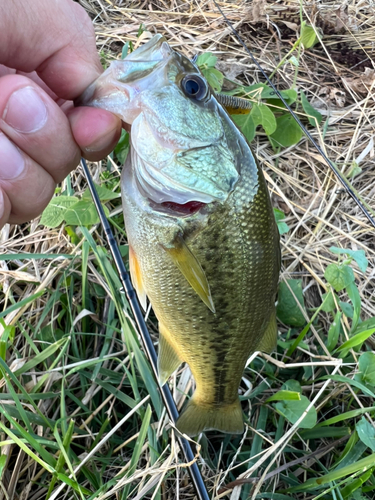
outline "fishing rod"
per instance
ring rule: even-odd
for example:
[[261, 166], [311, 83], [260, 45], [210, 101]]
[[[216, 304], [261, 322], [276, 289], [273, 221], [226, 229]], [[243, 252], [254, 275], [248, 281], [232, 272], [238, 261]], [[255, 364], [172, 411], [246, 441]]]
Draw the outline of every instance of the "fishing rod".
[[[81, 162], [88, 185], [97, 211], [114, 261], [117, 269], [122, 286], [121, 293], [125, 294], [131, 309], [141, 337], [144, 350], [149, 361], [165, 407], [171, 421], [175, 423], [179, 415], [178, 411], [167, 383], [161, 387], [158, 380], [157, 361], [157, 355], [149, 332], [146, 324], [134, 289], [130, 279], [129, 274], [126, 270], [119, 248], [103, 209], [85, 159], [81, 157]], [[186, 462], [189, 463], [188, 470], [190, 476], [199, 500], [209, 500], [209, 496], [194, 454], [190, 445], [189, 441], [177, 433], [178, 440], [185, 457]]]
[[231, 23], [218, 4], [216, 0], [213, 1], [216, 7], [223, 17], [226, 23], [242, 46], [249, 55], [253, 62], [259, 70], [285, 106], [310, 142], [316, 149], [323, 158], [337, 179], [341, 184], [345, 190], [355, 202], [373, 227], [375, 228], [375, 221], [361, 201], [357, 197], [352, 189], [347, 183], [344, 178], [314, 139], [310, 133], [305, 127], [286, 101], [280, 92], [272, 82], [264, 70]]

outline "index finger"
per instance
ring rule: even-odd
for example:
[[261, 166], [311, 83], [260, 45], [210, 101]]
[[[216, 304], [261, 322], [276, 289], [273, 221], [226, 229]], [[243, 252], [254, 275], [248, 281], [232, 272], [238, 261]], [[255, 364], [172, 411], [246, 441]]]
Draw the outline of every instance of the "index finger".
[[79, 96], [88, 85], [99, 76], [102, 70], [95, 42], [95, 35], [92, 22], [82, 7], [71, 0], [60, 0], [56, 1], [46, 0], [13, 0], [6, 2], [0, 2], [0, 31], [2, 35], [2, 42], [0, 46], [0, 64], [26, 72], [36, 71], [45, 83], [61, 98], [70, 100]]

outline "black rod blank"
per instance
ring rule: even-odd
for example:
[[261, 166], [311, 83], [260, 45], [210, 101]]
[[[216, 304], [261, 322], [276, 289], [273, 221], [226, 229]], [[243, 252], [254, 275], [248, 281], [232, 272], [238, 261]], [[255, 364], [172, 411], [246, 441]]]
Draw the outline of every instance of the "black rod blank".
[[[165, 407], [172, 422], [175, 423], [179, 415], [176, 406], [169, 388], [167, 384], [161, 387], [158, 381], [157, 362], [157, 355], [151, 338], [149, 333], [133, 287], [128, 273], [125, 268], [121, 254], [101, 204], [90, 173], [85, 160], [82, 157], [81, 162], [92, 197], [108, 242], [109, 247], [116, 266], [123, 289], [129, 303], [142, 340], [145, 353], [150, 363]], [[209, 500], [209, 496], [199, 468], [195, 460], [195, 456], [188, 440], [177, 434], [178, 440], [183, 451], [187, 463], [192, 462], [188, 469], [193, 484], [199, 500]]]

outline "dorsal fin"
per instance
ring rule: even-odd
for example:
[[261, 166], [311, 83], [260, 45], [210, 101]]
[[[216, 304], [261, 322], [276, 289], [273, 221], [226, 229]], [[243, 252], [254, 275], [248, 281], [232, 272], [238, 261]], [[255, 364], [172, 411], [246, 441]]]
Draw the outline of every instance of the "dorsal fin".
[[132, 247], [129, 244], [129, 266], [131, 278], [134, 287], [137, 293], [138, 299], [144, 311], [146, 311], [147, 307], [147, 296], [144, 288], [142, 276], [141, 271], [138, 260], [134, 251]]

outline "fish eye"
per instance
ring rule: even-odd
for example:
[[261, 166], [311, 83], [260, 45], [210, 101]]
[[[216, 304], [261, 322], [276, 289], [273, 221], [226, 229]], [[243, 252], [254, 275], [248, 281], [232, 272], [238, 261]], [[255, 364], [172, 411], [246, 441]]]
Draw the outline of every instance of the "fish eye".
[[197, 100], [201, 100], [205, 97], [207, 93], [208, 87], [206, 83], [202, 77], [196, 74], [192, 74], [190, 75], [186, 75], [183, 79], [181, 83], [182, 89], [186, 96], [193, 98]]

